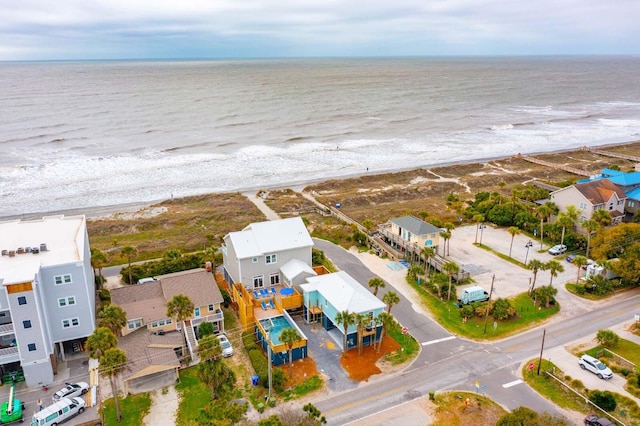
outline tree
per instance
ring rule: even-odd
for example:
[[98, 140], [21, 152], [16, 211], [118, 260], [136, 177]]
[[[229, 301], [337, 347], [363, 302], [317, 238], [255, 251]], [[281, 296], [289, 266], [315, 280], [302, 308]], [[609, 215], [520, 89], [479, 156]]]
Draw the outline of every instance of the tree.
[[619, 336], [614, 332], [610, 330], [606, 329], [598, 330], [596, 337], [596, 341], [602, 346], [606, 348], [613, 348], [617, 346], [619, 342]]
[[400, 299], [398, 295], [393, 291], [388, 291], [383, 297], [382, 301], [386, 304], [388, 305], [387, 313], [390, 313], [392, 306], [397, 304], [400, 303]]
[[98, 314], [98, 322], [99, 326], [105, 327], [112, 331], [112, 333], [117, 336], [121, 335], [121, 329], [127, 324], [127, 320], [126, 313], [122, 308], [116, 305], [110, 304], [102, 309]]
[[358, 354], [361, 355], [362, 353], [362, 349], [364, 337], [364, 331], [367, 326], [371, 323], [371, 316], [367, 313], [355, 313], [355, 323], [357, 326], [358, 350]]
[[219, 360], [198, 363], [198, 378], [211, 389], [212, 398], [215, 399], [219, 396], [227, 394], [232, 390], [235, 384], [236, 378], [234, 371], [230, 368], [225, 363]]
[[480, 214], [475, 214], [472, 219], [476, 224], [476, 228], [475, 239], [474, 243], [477, 243], [478, 241], [478, 234], [480, 227], [481, 223], [484, 222], [485, 218], [484, 215]]
[[579, 282], [581, 271], [583, 266], [587, 265], [587, 258], [584, 256], [579, 255], [574, 258], [573, 263], [577, 268], [577, 272], [576, 285], [580, 283]]
[[128, 274], [129, 280], [128, 284], [133, 284], [131, 265], [132, 259], [134, 259], [137, 254], [137, 249], [132, 246], [129, 245], [122, 247], [120, 254], [127, 260], [129, 273]]
[[579, 213], [576, 207], [572, 205], [568, 205], [565, 212], [562, 212], [558, 215], [557, 224], [562, 227], [561, 246], [564, 242], [566, 228], [573, 228], [574, 224], [575, 224], [579, 217]]
[[435, 249], [432, 247], [423, 247], [421, 251], [421, 255], [423, 256], [427, 273], [428, 276], [430, 273], [430, 264], [429, 259], [435, 256]]
[[564, 272], [564, 267], [556, 260], [553, 259], [545, 263], [545, 270], [549, 270], [550, 272], [550, 280], [549, 285], [552, 285], [552, 282], [553, 278], [558, 276], [558, 273]]
[[90, 248], [91, 256], [91, 264], [94, 271], [94, 275], [96, 275], [96, 268], [98, 271], [98, 275], [100, 278], [100, 285], [102, 285], [104, 278], [102, 275], [102, 270], [104, 266], [108, 262], [107, 257], [104, 252], [96, 248]]
[[586, 220], [582, 222], [581, 226], [584, 228], [587, 233], [587, 244], [585, 258], [589, 258], [590, 245], [591, 237], [592, 233], [596, 231], [599, 227], [599, 225], [596, 221], [589, 219], [591, 220]]
[[452, 277], [459, 272], [459, 266], [454, 262], [446, 262], [443, 266], [442, 268], [444, 272], [448, 275], [449, 280], [448, 293], [448, 300], [450, 300], [452, 281]]
[[447, 250], [447, 242], [451, 237], [451, 232], [445, 231], [444, 231], [440, 233], [440, 235], [444, 240], [443, 252], [443, 256], [446, 256]]
[[541, 250], [543, 246], [544, 226], [544, 220], [548, 221], [550, 216], [553, 214], [557, 214], [558, 210], [557, 206], [552, 201], [547, 201], [537, 209], [537, 214], [540, 219], [540, 228]]
[[312, 420], [313, 424], [322, 425], [328, 423], [323, 415], [322, 417], [321, 411], [316, 408], [312, 403], [308, 403], [303, 406], [303, 411], [308, 414], [308, 418]]
[[609, 226], [610, 224], [611, 226], [612, 218], [610, 214], [607, 210], [602, 209], [598, 209], [593, 212], [591, 216], [591, 220], [593, 220], [596, 222], [603, 228]]
[[117, 347], [117, 338], [113, 332], [107, 327], [99, 327], [87, 338], [86, 347], [90, 358], [99, 359], [104, 355], [107, 350]]
[[296, 329], [292, 328], [286, 328], [282, 330], [282, 331], [279, 337], [280, 341], [286, 345], [289, 353], [290, 369], [290, 377], [293, 377], [293, 357], [292, 352], [294, 345], [298, 342], [302, 340], [302, 338]]
[[201, 339], [205, 337], [205, 336], [212, 335], [214, 334], [214, 330], [213, 323], [209, 322], [203, 322], [198, 325], [198, 338]]
[[115, 378], [118, 373], [124, 368], [127, 362], [127, 356], [124, 351], [113, 346], [112, 348], [108, 349], [100, 359], [100, 369], [101, 373], [109, 378], [115, 403], [118, 422], [121, 422], [121, 414], [119, 405], [117, 385]]
[[498, 298], [493, 304], [493, 317], [497, 320], [505, 320], [515, 315], [516, 311], [507, 298]]
[[540, 299], [540, 300], [544, 301], [545, 308], [549, 307], [551, 300], [553, 300], [558, 291], [558, 290], [551, 285], [543, 286], [536, 289], [532, 294], [534, 300]]
[[520, 234], [520, 230], [518, 227], [512, 226], [508, 228], [508, 232], [510, 233], [512, 238], [511, 239], [509, 254], [509, 257], [511, 257], [512, 252], [512, 248], [515, 236], [518, 234]]
[[219, 359], [222, 353], [222, 349], [220, 341], [214, 334], [203, 336], [198, 342], [198, 353], [200, 358], [202, 362], [214, 361]]
[[[194, 304], [188, 297], [183, 294], [176, 294], [167, 304], [167, 310], [166, 315], [169, 317], [175, 318], [176, 322], [181, 323], [184, 330], [185, 325], [184, 320], [192, 316], [194, 309]], [[186, 355], [185, 343], [186, 333], [183, 333], [182, 344], [182, 356], [185, 357]]]
[[375, 319], [376, 327], [382, 326], [382, 329], [380, 335], [377, 351], [378, 352], [380, 351], [383, 338], [386, 331], [394, 322], [394, 317], [386, 312], [381, 312]]
[[528, 269], [532, 270], [533, 275], [533, 279], [530, 291], [530, 295], [532, 293], [535, 287], [537, 276], [538, 271], [540, 270], [544, 270], [545, 266], [545, 264], [539, 260], [537, 259], [531, 259], [527, 265]]
[[351, 313], [346, 310], [336, 313], [335, 320], [336, 324], [342, 324], [344, 332], [343, 340], [343, 353], [346, 353], [347, 349], [347, 344], [348, 326], [355, 324], [355, 318], [354, 313]]
[[594, 390], [589, 395], [589, 400], [594, 404], [599, 407], [608, 412], [614, 411], [617, 405], [617, 401], [612, 393], [608, 391], [604, 391]]
[[380, 278], [378, 277], [374, 277], [369, 280], [368, 285], [371, 288], [373, 288], [373, 295], [376, 296], [378, 292], [379, 288], [385, 288], [386, 286], [385, 282]]
[[447, 256], [451, 255], [450, 254], [450, 240], [452, 236], [452, 230], [456, 228], [454, 224], [450, 222], [446, 222], [445, 224], [444, 222], [444, 228], [448, 230], [447, 231], [448, 237], [445, 239], [447, 248]]

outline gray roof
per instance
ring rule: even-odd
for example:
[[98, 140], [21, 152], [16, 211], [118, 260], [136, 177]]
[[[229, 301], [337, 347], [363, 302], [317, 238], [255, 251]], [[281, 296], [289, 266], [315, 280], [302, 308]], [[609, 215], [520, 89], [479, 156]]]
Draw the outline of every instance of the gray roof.
[[239, 260], [267, 254], [271, 254], [286, 250], [307, 247], [311, 247], [314, 245], [304, 223], [300, 217], [294, 217], [285, 219], [253, 223], [249, 225], [241, 231], [228, 233], [228, 237], [233, 245], [236, 254]]
[[348, 312], [360, 313], [386, 308], [386, 304], [380, 300], [348, 274], [343, 271], [339, 272], [311, 277], [306, 278], [307, 283], [300, 286], [304, 292], [318, 291], [339, 312], [347, 310]]
[[171, 300], [176, 294], [183, 294], [189, 298], [196, 307], [205, 305], [223, 303], [223, 298], [212, 274], [201, 268], [159, 276], [157, 278], [161, 285], [165, 297], [167, 301]]
[[403, 216], [405, 217], [395, 218], [390, 220], [391, 223], [393, 223], [417, 236], [438, 233], [442, 231], [441, 229], [422, 220], [414, 216]]
[[127, 319], [131, 319], [142, 318], [147, 323], [157, 320], [167, 318], [166, 307], [166, 301], [160, 283], [157, 281], [142, 284], [130, 285], [110, 290], [112, 304], [120, 307], [125, 311]]

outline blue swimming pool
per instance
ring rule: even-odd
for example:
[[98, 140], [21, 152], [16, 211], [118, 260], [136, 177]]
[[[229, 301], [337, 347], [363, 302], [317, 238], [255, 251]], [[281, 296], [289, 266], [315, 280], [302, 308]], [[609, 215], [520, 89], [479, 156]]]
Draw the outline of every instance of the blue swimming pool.
[[273, 345], [278, 345], [282, 343], [279, 339], [281, 333], [283, 329], [290, 328], [296, 329], [296, 327], [288, 322], [288, 320], [283, 316], [279, 316], [275, 317], [259, 320], [262, 326], [269, 335], [271, 341]]

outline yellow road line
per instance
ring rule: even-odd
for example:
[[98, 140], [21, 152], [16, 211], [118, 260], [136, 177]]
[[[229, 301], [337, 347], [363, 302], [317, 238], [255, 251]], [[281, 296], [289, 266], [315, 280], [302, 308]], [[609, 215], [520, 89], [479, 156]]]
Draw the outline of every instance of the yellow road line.
[[402, 390], [407, 389], [403, 387], [398, 387], [383, 393], [355, 402], [341, 406], [327, 412], [327, 414], [333, 414], [344, 410], [350, 408], [360, 405], [367, 402], [375, 400]]

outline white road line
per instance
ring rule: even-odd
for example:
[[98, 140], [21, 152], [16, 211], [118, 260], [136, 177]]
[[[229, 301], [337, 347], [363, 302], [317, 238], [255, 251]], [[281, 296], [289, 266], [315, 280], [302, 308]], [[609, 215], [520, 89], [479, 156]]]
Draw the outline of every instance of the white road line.
[[505, 388], [509, 388], [513, 386], [517, 385], [524, 382], [523, 381], [519, 379], [502, 385], [504, 389]]
[[455, 336], [449, 336], [449, 337], [438, 339], [426, 342], [421, 343], [422, 346], [427, 346], [429, 345], [438, 343], [454, 339], [457, 337]]

